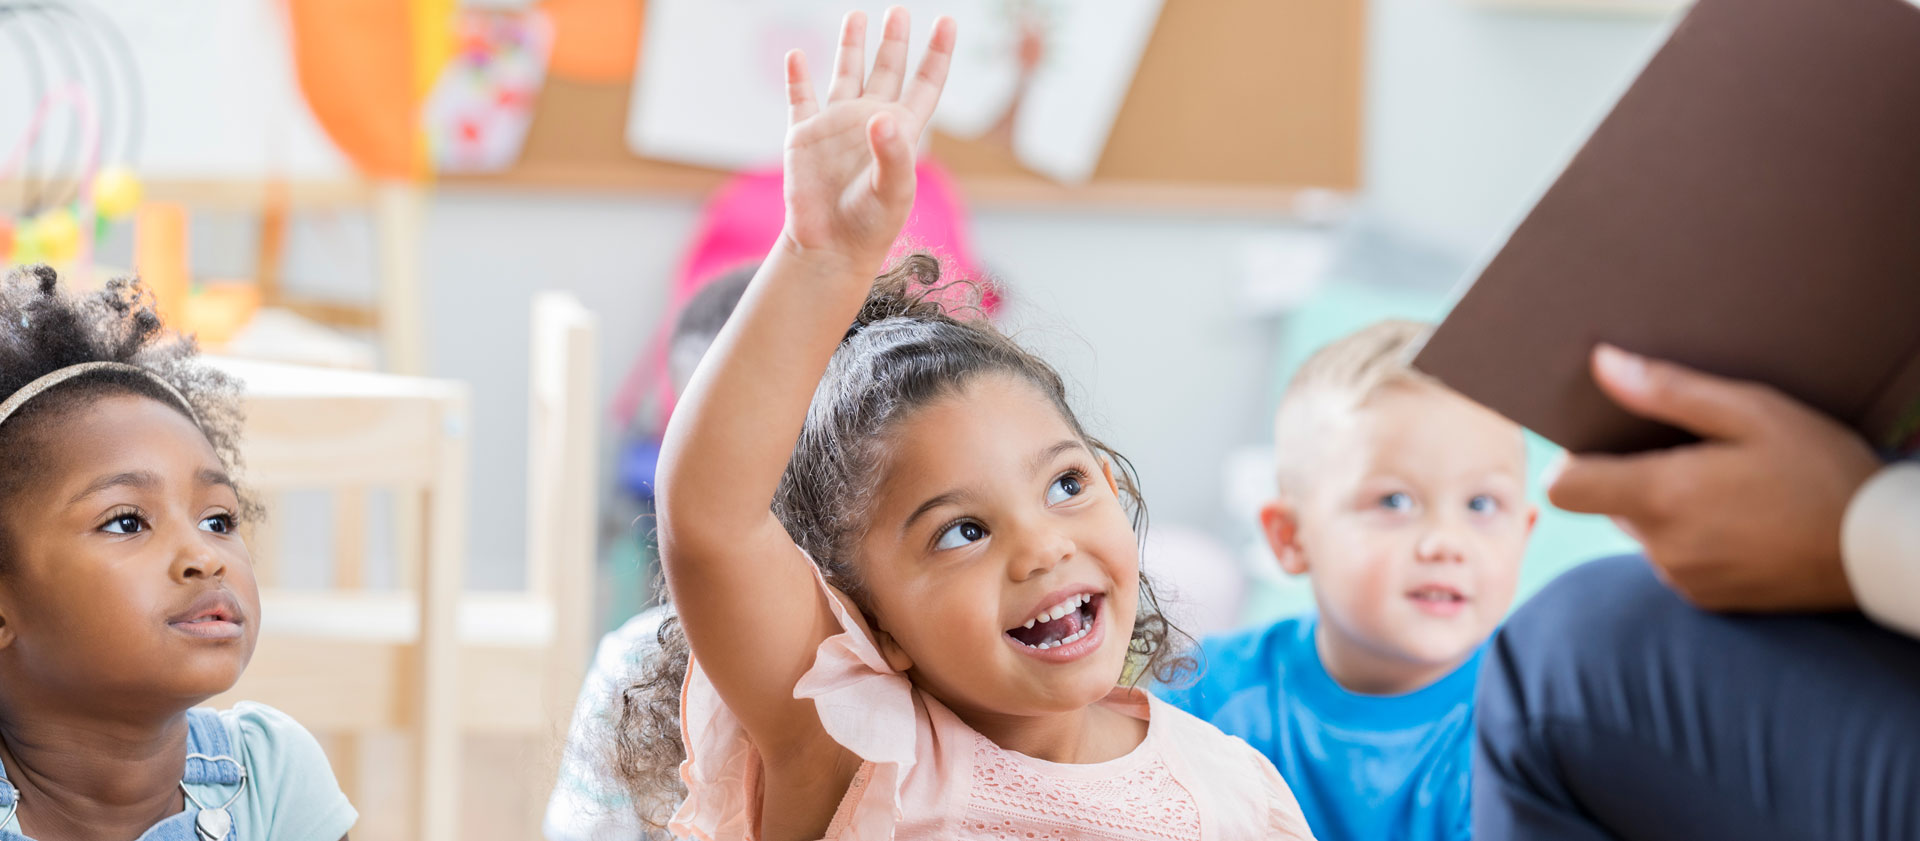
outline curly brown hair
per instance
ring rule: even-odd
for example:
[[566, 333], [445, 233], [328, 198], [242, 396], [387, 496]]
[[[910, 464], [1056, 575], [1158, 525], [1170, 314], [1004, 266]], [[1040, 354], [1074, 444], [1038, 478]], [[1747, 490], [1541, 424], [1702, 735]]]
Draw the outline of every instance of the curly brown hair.
[[[41, 377], [69, 366], [91, 362], [114, 362], [137, 366], [173, 388], [190, 405], [196, 423], [230, 473], [239, 470], [240, 388], [236, 379], [198, 362], [198, 349], [193, 341], [165, 328], [155, 311], [152, 295], [135, 279], [115, 279], [90, 295], [74, 295], [62, 288], [57, 273], [46, 265], [34, 265], [12, 270], [0, 284], [0, 400]], [[45, 469], [43, 437], [57, 429], [57, 419], [102, 397], [123, 393], [147, 397], [179, 410], [174, 397], [150, 377], [131, 372], [107, 370], [82, 375], [25, 402], [0, 428], [0, 505], [32, 485]], [[0, 573], [8, 567], [7, 536], [0, 534]], [[243, 496], [243, 519], [256, 513]]]
[[[1036, 387], [1094, 452], [1111, 463], [1123, 504], [1130, 512], [1137, 537], [1146, 534], [1147, 514], [1133, 466], [1123, 455], [1086, 433], [1069, 404], [1064, 381], [1052, 367], [991, 326], [978, 306], [979, 289], [967, 282], [940, 283], [940, 265], [934, 257], [918, 254], [906, 257], [875, 281], [865, 302], [817, 387], [795, 449], [776, 491], [771, 509], [797, 545], [817, 563], [827, 581], [862, 604], [862, 585], [853, 559], [885, 455], [886, 432], [916, 409], [957, 392], [980, 375], [1009, 374]], [[614, 777], [628, 790], [640, 819], [659, 828], [685, 793], [677, 768], [685, 757], [680, 718], [680, 695], [691, 653], [677, 621], [668, 615], [657, 633], [658, 650], [646, 658], [615, 698], [613, 728], [605, 761]], [[1130, 665], [1122, 679], [1134, 684], [1147, 675], [1167, 684], [1177, 682], [1194, 671], [1190, 637], [1167, 621], [1143, 566], [1140, 578], [1140, 606], [1130, 642]]]

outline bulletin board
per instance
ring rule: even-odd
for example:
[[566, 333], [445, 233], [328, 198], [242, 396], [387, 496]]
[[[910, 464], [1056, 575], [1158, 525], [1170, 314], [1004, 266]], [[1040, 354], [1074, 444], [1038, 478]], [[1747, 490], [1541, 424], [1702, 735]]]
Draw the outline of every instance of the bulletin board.
[[[1063, 186], [1023, 170], [1008, 149], [936, 135], [933, 153], [957, 174], [972, 200], [989, 202], [1084, 203], [1171, 207], [1294, 209], [1303, 191], [1352, 191], [1359, 181], [1366, 5], [1360, 0], [1166, 0], [1094, 176], [1087, 185]], [[641, 158], [626, 149], [625, 135], [630, 83], [589, 83], [549, 77], [534, 109], [533, 121], [517, 165], [498, 174], [446, 176], [445, 185], [703, 194], [726, 177], [723, 172]]]

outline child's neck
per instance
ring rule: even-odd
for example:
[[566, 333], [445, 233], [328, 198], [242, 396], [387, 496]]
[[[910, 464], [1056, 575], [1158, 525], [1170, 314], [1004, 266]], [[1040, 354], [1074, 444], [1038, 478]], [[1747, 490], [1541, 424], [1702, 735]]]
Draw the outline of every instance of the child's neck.
[[65, 841], [69, 839], [121, 839], [138, 837], [157, 822], [185, 808], [180, 783], [185, 766], [189, 726], [184, 712], [143, 725], [45, 709], [22, 715], [10, 708], [0, 719], [0, 761], [4, 761], [8, 780], [20, 793], [18, 817], [24, 832], [39, 841]]
[[1382, 654], [1346, 637], [1322, 621], [1314, 633], [1316, 652], [1324, 669], [1341, 687], [1358, 694], [1382, 696], [1404, 695], [1424, 688], [1440, 680], [1464, 664], [1471, 651], [1450, 662], [1439, 664], [1421, 664]]
[[1093, 764], [1116, 759], [1133, 751], [1145, 739], [1147, 722], [1097, 704], [1075, 711], [1043, 716], [1016, 716], [983, 711], [953, 709], [964, 722], [998, 746], [1036, 759], [1063, 764]]

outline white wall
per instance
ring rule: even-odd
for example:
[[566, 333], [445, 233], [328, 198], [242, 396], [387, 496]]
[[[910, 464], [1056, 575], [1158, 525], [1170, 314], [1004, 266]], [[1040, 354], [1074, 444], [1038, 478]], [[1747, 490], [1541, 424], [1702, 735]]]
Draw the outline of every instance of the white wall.
[[[1013, 285], [1011, 320], [1065, 371], [1093, 430], [1136, 460], [1157, 522], [1187, 524], [1230, 537], [1242, 525], [1229, 521], [1221, 503], [1221, 461], [1228, 451], [1266, 436], [1271, 329], [1243, 306], [1242, 243], [1275, 230], [1276, 221], [1246, 216], [1204, 216], [977, 207], [976, 243], [982, 258]], [[1369, 46], [1365, 181], [1370, 218], [1439, 248], [1445, 283], [1457, 258], [1478, 256], [1492, 246], [1553, 175], [1659, 40], [1660, 19], [1499, 12], [1455, 0], [1373, 0]], [[423, 247], [431, 373], [473, 383], [476, 417], [471, 580], [478, 586], [516, 585], [524, 537], [526, 300], [538, 288], [571, 288], [601, 317], [600, 364], [607, 397], [661, 315], [664, 283], [694, 222], [695, 203], [685, 200], [447, 191], [432, 202]], [[296, 285], [348, 292], [365, 289], [370, 248], [359, 220], [304, 222], [293, 244], [289, 279]], [[211, 219], [194, 240], [201, 271], [239, 275], [250, 264], [250, 229], [243, 220]], [[1422, 270], [1360, 253], [1361, 278], [1388, 281]], [[205, 142], [218, 145], [227, 135], [207, 125]], [[150, 69], [155, 79], [178, 77], [177, 67]], [[1378, 238], [1353, 239], [1364, 250]]]
[[1364, 165], [1366, 192], [1378, 215], [1421, 236], [1475, 258], [1494, 246], [1551, 180], [1659, 44], [1670, 15], [1608, 15], [1506, 11], [1461, 0], [1371, 0]]

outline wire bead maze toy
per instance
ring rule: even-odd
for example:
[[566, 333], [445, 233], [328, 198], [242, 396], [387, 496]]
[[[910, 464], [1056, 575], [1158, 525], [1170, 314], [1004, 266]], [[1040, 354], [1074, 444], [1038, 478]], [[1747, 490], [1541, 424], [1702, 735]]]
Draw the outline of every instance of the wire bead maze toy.
[[0, 77], [21, 79], [32, 114], [23, 134], [11, 140], [0, 134], [0, 228], [0, 266], [40, 262], [62, 264], [78, 281], [88, 281], [94, 241], [105, 233], [109, 224], [130, 216], [141, 201], [141, 185], [133, 170], [144, 133], [144, 100], [130, 45], [121, 30], [99, 9], [77, 0], [0, 0], [0, 47], [18, 57], [19, 73], [0, 71]]

